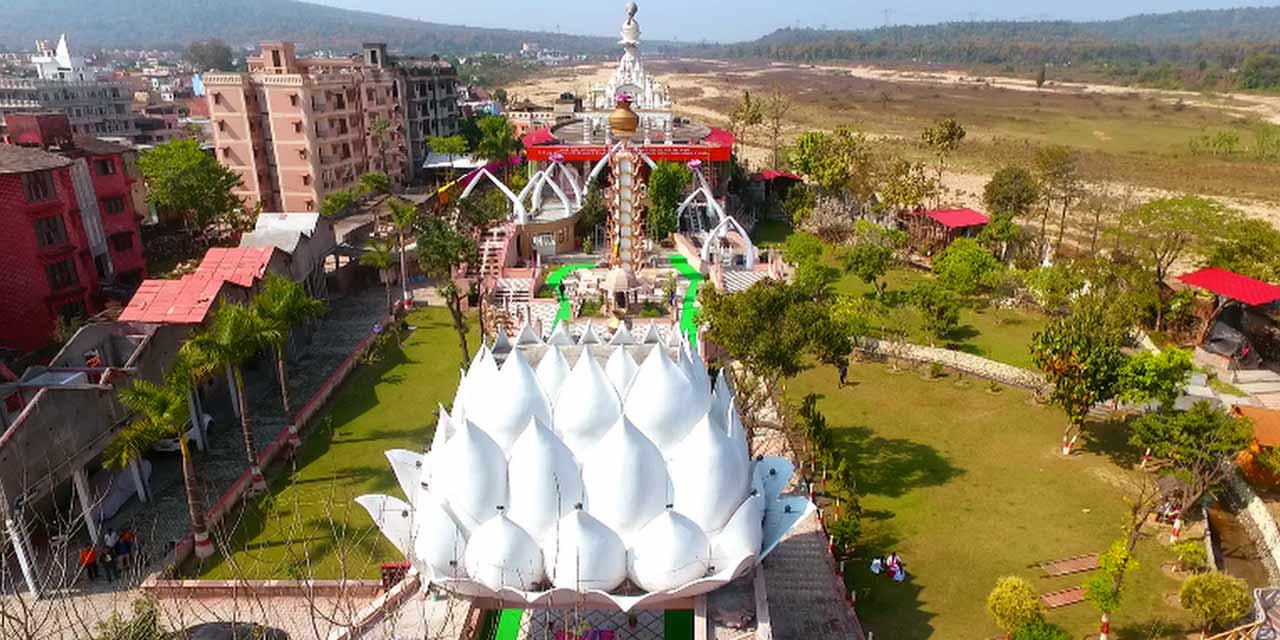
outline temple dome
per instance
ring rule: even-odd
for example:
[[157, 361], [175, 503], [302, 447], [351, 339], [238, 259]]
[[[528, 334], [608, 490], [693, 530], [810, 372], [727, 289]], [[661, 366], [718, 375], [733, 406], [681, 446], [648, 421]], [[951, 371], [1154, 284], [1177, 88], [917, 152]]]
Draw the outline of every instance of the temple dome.
[[641, 365], [629, 388], [624, 406], [624, 414], [638, 429], [664, 452], [683, 440], [698, 420], [705, 416], [709, 407], [709, 394], [700, 394], [680, 367], [670, 359], [660, 346], [655, 346]]
[[553, 426], [573, 452], [580, 457], [604, 436], [622, 415], [622, 402], [603, 371], [591, 355], [589, 349], [583, 349], [582, 354], [562, 385], [555, 409]]
[[586, 506], [590, 513], [627, 540], [652, 518], [660, 513], [668, 502], [669, 482], [662, 454], [638, 429], [622, 418], [583, 459], [583, 482], [587, 498]]
[[467, 543], [462, 531], [443, 505], [429, 492], [421, 491], [415, 500], [414, 509], [415, 536], [414, 541], [414, 557], [429, 568], [434, 578], [455, 577], [461, 576]]
[[628, 388], [639, 368], [636, 362], [625, 348], [617, 348], [609, 357], [605, 366], [605, 373], [613, 385], [620, 397], [624, 397]]
[[648, 523], [634, 539], [634, 545], [628, 553], [628, 575], [633, 582], [647, 591], [657, 591], [673, 589], [705, 576], [710, 558], [710, 546], [706, 534], [691, 520], [671, 510], [666, 510]]
[[710, 421], [704, 417], [674, 450], [668, 468], [674, 492], [674, 506], [677, 511], [691, 519], [706, 531], [716, 531], [723, 527], [748, 493], [751, 480], [749, 460], [739, 454], [739, 450], [728, 435], [711, 426]]
[[620, 586], [627, 577], [627, 554], [623, 541], [614, 531], [581, 509], [574, 509], [564, 516], [556, 527], [552, 528], [543, 545], [544, 562], [551, 581], [555, 587], [580, 591], [597, 590], [610, 591]]
[[561, 516], [568, 513], [584, 499], [580, 470], [569, 449], [551, 430], [535, 419], [528, 427], [512, 447], [508, 470], [508, 514], [511, 520], [527, 530], [535, 539], [545, 535]]
[[762, 523], [765, 512], [765, 501], [761, 495], [755, 494], [748, 497], [737, 509], [723, 528], [712, 537], [712, 557], [713, 571], [722, 571], [730, 568], [747, 556], [760, 554], [763, 535]]
[[439, 498], [445, 500], [460, 526], [467, 531], [472, 531], [497, 513], [497, 507], [507, 502], [507, 461], [501, 449], [486, 433], [467, 420], [459, 426], [438, 455], [433, 455], [430, 471], [430, 491]]
[[[498, 377], [499, 371], [497, 363], [487, 346], [482, 345], [480, 349], [468, 367], [460, 390], [461, 404], [464, 409], [469, 404], [482, 405], [490, 399], [490, 394], [494, 385], [498, 384]], [[456, 401], [452, 412], [456, 415], [460, 412]]]
[[468, 576], [495, 591], [504, 587], [527, 591], [533, 590], [545, 577], [541, 550], [529, 533], [513, 522], [502, 512], [485, 523], [471, 535], [464, 558]]
[[562, 386], [569, 375], [571, 370], [559, 347], [550, 345], [537, 366], [536, 375], [538, 382], [548, 401], [548, 405], [553, 409]]
[[532, 418], [549, 424], [551, 418], [546, 399], [535, 374], [524, 355], [517, 350], [510, 353], [498, 373], [491, 378], [492, 384], [483, 389], [475, 389], [469, 382], [466, 419], [487, 432], [504, 452], [509, 452], [511, 447]]

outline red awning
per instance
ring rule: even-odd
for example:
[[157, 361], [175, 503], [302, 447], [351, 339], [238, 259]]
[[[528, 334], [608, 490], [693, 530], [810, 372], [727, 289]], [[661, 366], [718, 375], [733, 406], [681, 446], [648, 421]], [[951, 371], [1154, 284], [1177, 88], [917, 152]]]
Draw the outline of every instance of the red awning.
[[1182, 282], [1252, 306], [1267, 305], [1280, 299], [1280, 287], [1219, 268], [1211, 267], [1178, 277]]
[[801, 177], [789, 172], [772, 170], [766, 170], [752, 175], [752, 181], [772, 181], [778, 179], [785, 179], [795, 181], [804, 181]]
[[544, 144], [555, 143], [557, 140], [551, 132], [550, 126], [530, 132], [522, 137], [523, 144], [526, 148]]
[[966, 209], [954, 209], [926, 211], [922, 213], [948, 228], [961, 228], [986, 225], [991, 221], [987, 216], [974, 210], [965, 208]]

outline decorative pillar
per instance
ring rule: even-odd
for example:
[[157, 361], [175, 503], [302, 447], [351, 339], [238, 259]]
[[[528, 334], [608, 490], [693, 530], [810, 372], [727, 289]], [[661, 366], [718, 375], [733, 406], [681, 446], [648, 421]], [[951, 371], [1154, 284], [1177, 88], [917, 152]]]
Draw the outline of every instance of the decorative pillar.
[[86, 472], [83, 467], [77, 467], [73, 472], [72, 477], [74, 489], [80, 504], [86, 529], [93, 544], [98, 544], [100, 537], [99, 524], [92, 514], [93, 497], [90, 491]]

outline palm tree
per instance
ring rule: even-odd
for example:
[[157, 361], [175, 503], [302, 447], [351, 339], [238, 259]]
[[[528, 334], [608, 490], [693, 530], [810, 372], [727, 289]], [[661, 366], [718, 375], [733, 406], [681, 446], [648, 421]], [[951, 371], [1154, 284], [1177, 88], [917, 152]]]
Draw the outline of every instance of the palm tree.
[[285, 349], [292, 330], [327, 313], [328, 303], [310, 296], [302, 284], [282, 276], [272, 274], [267, 277], [263, 290], [253, 301], [253, 312], [271, 328], [268, 334], [273, 340], [283, 409], [287, 415], [290, 410]]
[[193, 335], [181, 349], [195, 360], [206, 360], [203, 366], [206, 370], [218, 367], [226, 367], [234, 396], [233, 401], [238, 409], [246, 453], [252, 473], [254, 491], [265, 490], [266, 484], [258, 460], [258, 454], [246, 397], [242, 368], [242, 364], [252, 358], [264, 347], [275, 343], [279, 340], [275, 328], [244, 305], [223, 303], [216, 311], [209, 326]]
[[389, 272], [395, 261], [395, 247], [393, 242], [388, 239], [375, 237], [369, 241], [364, 254], [360, 258], [360, 264], [378, 269], [386, 291], [386, 310], [392, 310], [392, 300], [390, 287], [391, 279]]
[[181, 375], [171, 374], [162, 386], [143, 380], [136, 381], [130, 386], [121, 390], [120, 399], [123, 405], [138, 415], [115, 438], [105, 450], [103, 464], [108, 469], [123, 469], [161, 440], [176, 438], [179, 443], [182, 462], [182, 472], [197, 557], [202, 559], [211, 556], [214, 549], [209, 539], [202, 493], [198, 483], [192, 454], [186, 435], [190, 416], [186, 395], [186, 382]]
[[417, 216], [417, 208], [413, 203], [396, 198], [388, 201], [391, 212], [391, 221], [397, 235], [397, 243], [399, 254], [400, 276], [402, 291], [402, 304], [407, 302], [409, 298], [407, 283], [407, 269], [405, 248], [406, 244], [406, 236], [411, 236]]
[[504, 116], [485, 116], [479, 120], [478, 126], [481, 131], [481, 137], [476, 148], [476, 154], [488, 162], [502, 162], [504, 180], [509, 173], [510, 159], [518, 153], [522, 145], [511, 124]]

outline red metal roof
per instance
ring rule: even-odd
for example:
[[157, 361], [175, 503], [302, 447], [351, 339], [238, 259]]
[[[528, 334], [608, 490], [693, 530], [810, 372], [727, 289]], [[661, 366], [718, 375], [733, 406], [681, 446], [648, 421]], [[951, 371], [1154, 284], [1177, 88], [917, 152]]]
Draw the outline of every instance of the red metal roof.
[[538, 145], [553, 143], [557, 141], [555, 137], [551, 132], [551, 127], [546, 127], [530, 132], [522, 137], [523, 144], [526, 148]]
[[801, 177], [795, 174], [786, 171], [766, 170], [751, 176], [753, 181], [770, 181], [781, 178], [796, 181], [804, 181]]
[[1252, 306], [1264, 305], [1280, 300], [1280, 286], [1271, 284], [1215, 267], [1210, 267], [1192, 273], [1179, 276], [1179, 281]]
[[988, 224], [990, 220], [988, 216], [972, 209], [966, 208], [962, 209], [951, 209], [926, 211], [922, 213], [949, 228], [961, 228]]
[[247, 289], [264, 276], [275, 247], [252, 247], [248, 248], [210, 248], [195, 271], [177, 280], [147, 280], [142, 283], [119, 317], [119, 321], [169, 324], [195, 324], [202, 323], [225, 285], [229, 283]]

